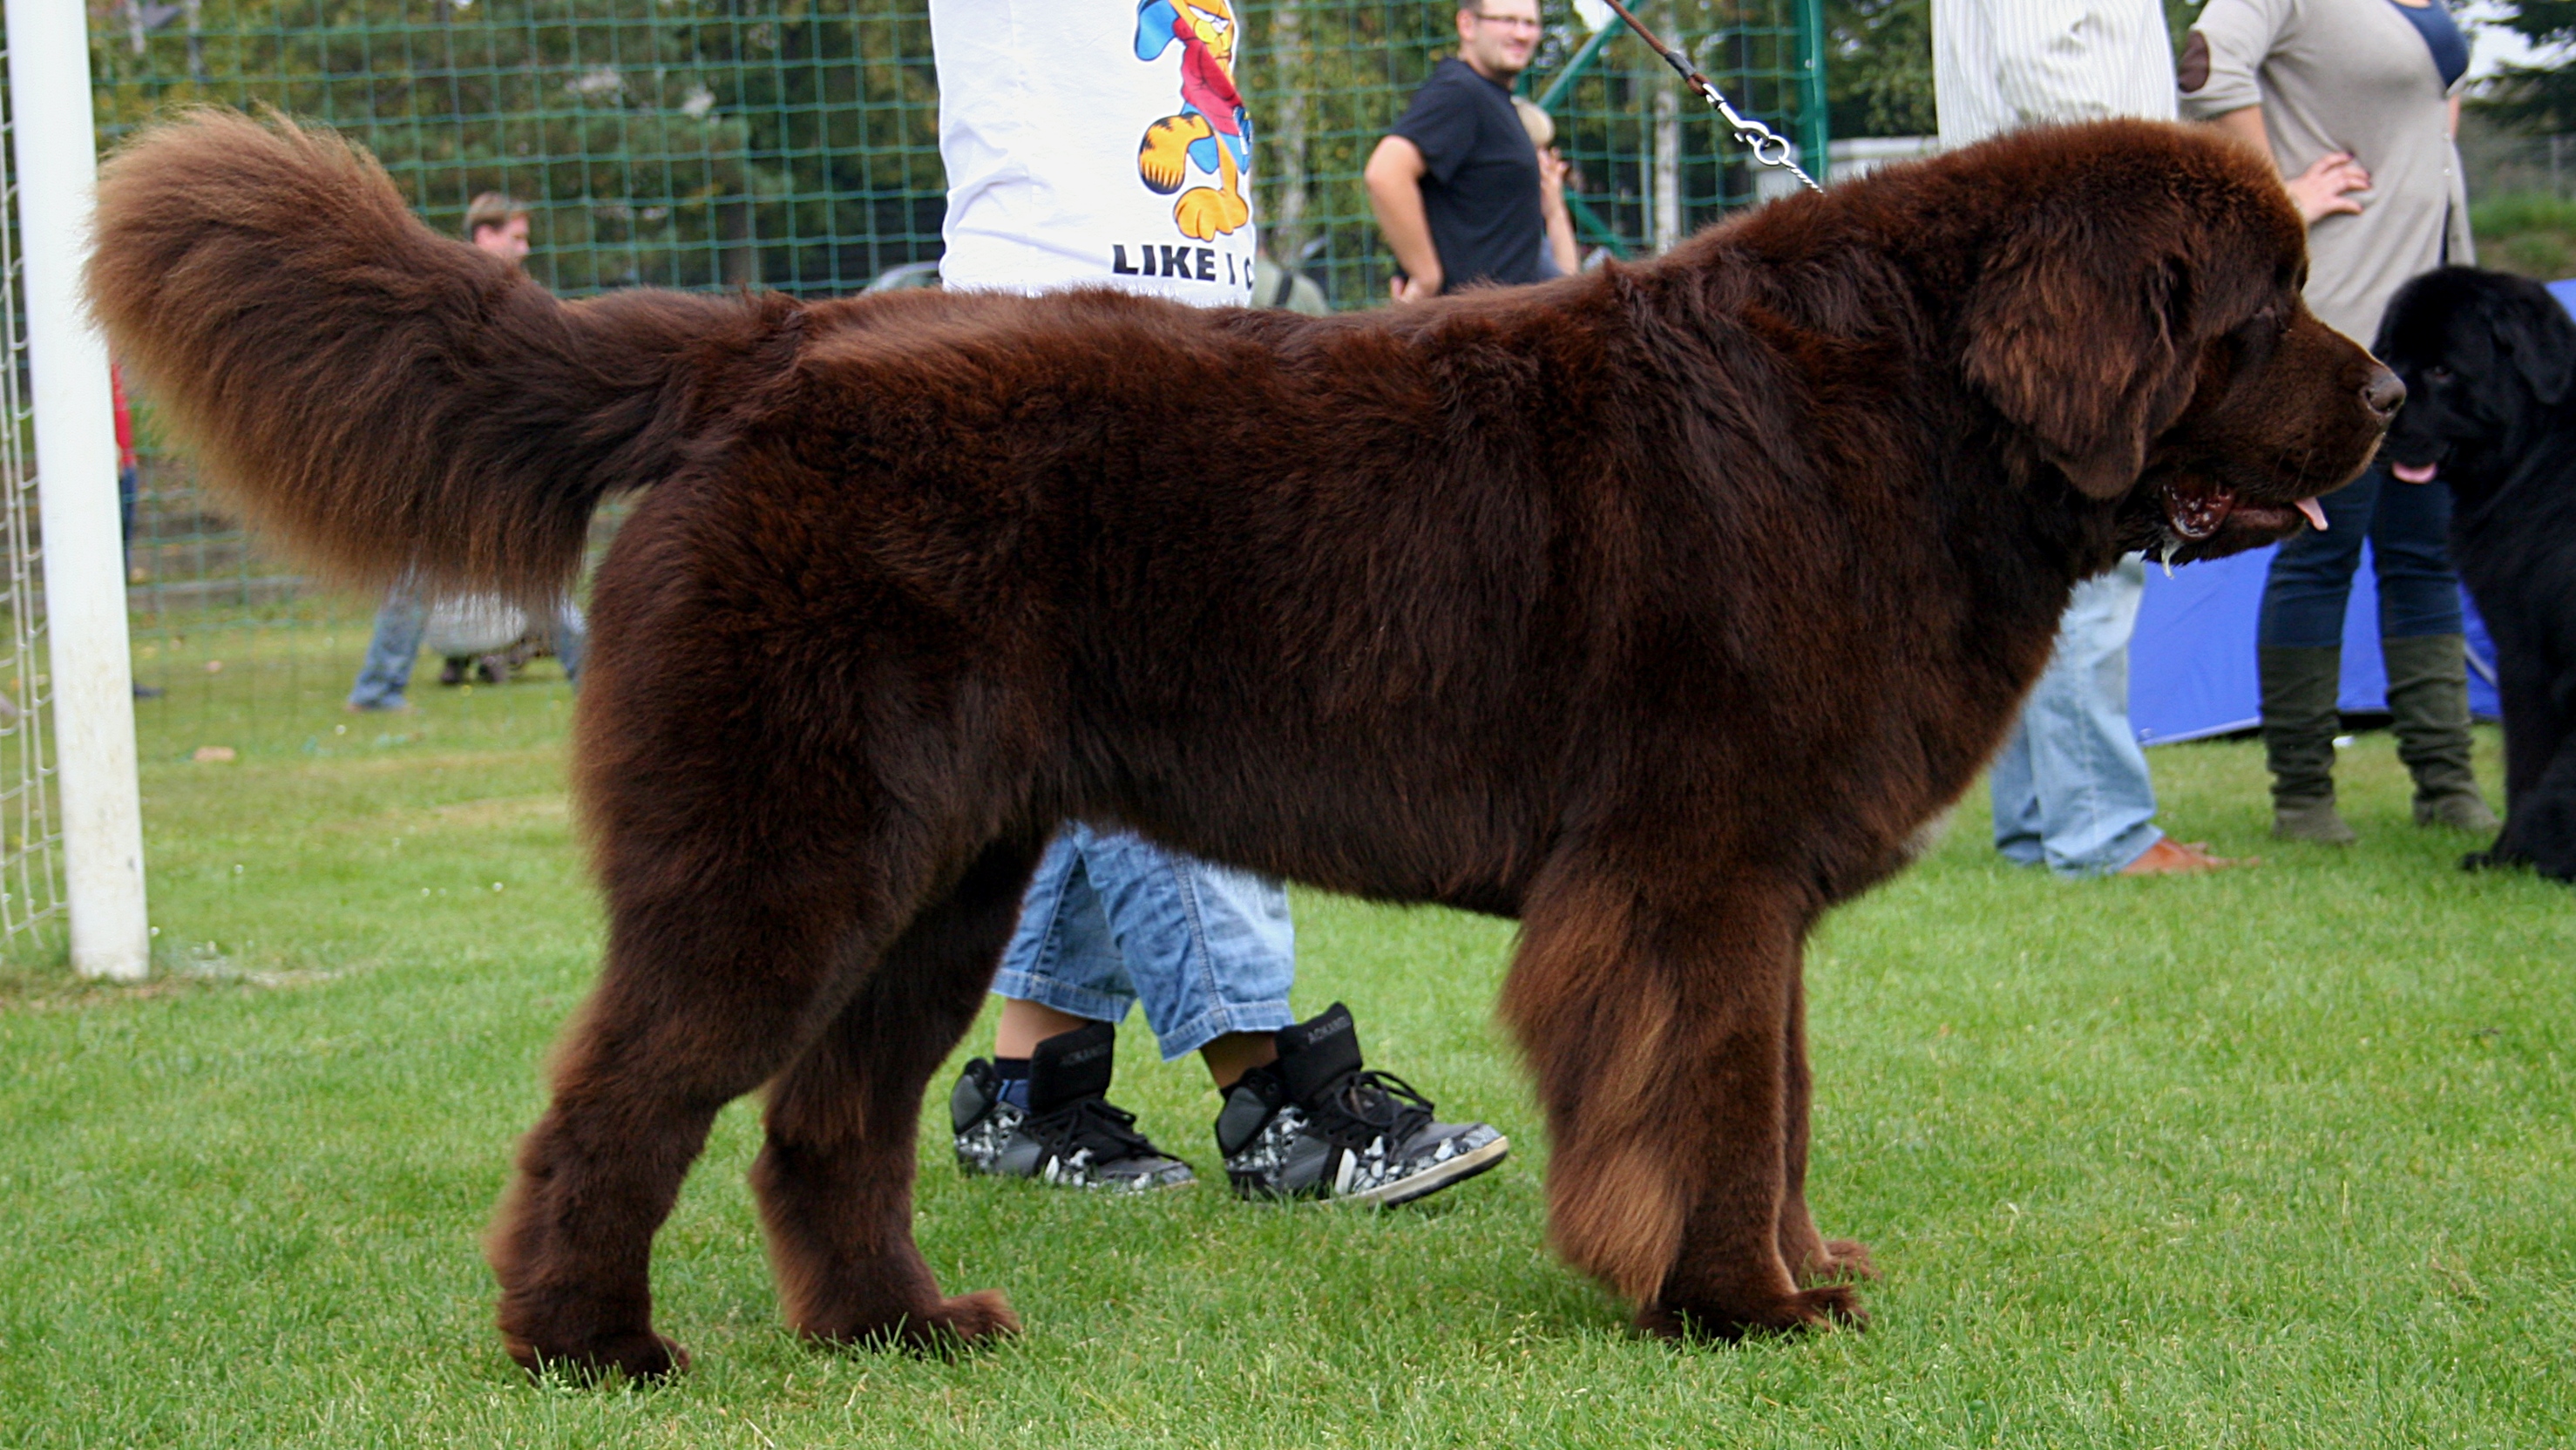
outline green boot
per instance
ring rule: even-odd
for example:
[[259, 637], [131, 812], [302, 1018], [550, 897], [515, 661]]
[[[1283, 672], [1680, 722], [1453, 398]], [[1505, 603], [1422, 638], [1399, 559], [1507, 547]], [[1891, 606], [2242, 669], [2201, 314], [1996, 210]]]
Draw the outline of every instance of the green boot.
[[2413, 816], [2419, 826], [2439, 825], [2477, 834], [2495, 833], [2500, 823], [2481, 796], [2472, 770], [2464, 636], [2447, 634], [2382, 640], [2388, 681], [2387, 696], [2400, 756], [2415, 781]]
[[2332, 771], [2339, 720], [2337, 705], [2340, 675], [2340, 647], [2264, 646], [2258, 651], [2263, 733], [2275, 804], [2274, 836], [2336, 846], [2352, 844], [2358, 837], [2336, 812]]

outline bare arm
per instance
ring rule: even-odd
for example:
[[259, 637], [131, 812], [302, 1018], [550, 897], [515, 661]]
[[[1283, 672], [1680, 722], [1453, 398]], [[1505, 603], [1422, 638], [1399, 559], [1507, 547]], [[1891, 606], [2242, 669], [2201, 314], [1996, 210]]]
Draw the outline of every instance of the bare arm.
[[2223, 114], [2215, 118], [2212, 123], [2249, 146], [2268, 159], [2271, 155], [2267, 132], [2261, 106], [2249, 106]]
[[1422, 300], [1438, 294], [1444, 279], [1438, 255], [1432, 241], [1419, 184], [1427, 168], [1418, 147], [1404, 137], [1389, 135], [1380, 141], [1364, 167], [1364, 180], [1379, 227], [1407, 278], [1397, 296], [1398, 301]]
[[1539, 152], [1542, 206], [1548, 247], [1558, 272], [1571, 276], [1580, 269], [1580, 257], [1570, 213], [1564, 194], [1564, 182], [1569, 166], [1552, 147]]
[[[2298, 177], [2284, 181], [2304, 220], [2312, 225], [2323, 216], [2341, 213], [2359, 213], [2364, 203], [2346, 193], [2367, 189], [2372, 184], [2369, 175], [2348, 152], [2338, 151], [2319, 158]], [[2273, 158], [2260, 105], [2240, 108], [2214, 117], [2211, 123], [2252, 148], [2269, 163]]]

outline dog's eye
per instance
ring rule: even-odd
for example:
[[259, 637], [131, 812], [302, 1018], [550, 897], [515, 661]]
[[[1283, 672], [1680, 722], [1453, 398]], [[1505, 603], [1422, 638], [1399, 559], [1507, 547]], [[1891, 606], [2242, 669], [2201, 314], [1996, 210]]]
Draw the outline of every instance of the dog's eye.
[[2438, 384], [2446, 384], [2453, 380], [2454, 375], [2450, 369], [2438, 365], [2426, 368], [2424, 376], [2427, 381]]

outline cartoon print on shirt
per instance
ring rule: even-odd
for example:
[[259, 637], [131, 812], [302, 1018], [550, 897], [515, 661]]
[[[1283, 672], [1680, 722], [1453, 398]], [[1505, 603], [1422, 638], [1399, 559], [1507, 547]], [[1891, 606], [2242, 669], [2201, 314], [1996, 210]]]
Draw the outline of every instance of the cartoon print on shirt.
[[[1230, 76], [1237, 22], [1229, 0], [1139, 0], [1134, 48], [1139, 61], [1158, 62], [1176, 43], [1181, 49], [1178, 113], [1151, 123], [1139, 145], [1138, 172], [1145, 186], [1160, 196], [1181, 191], [1172, 214], [1181, 233], [1203, 241], [1239, 230], [1251, 217], [1241, 186], [1250, 164], [1251, 130], [1247, 112]], [[1214, 177], [1217, 184], [1180, 189], [1193, 171]]]

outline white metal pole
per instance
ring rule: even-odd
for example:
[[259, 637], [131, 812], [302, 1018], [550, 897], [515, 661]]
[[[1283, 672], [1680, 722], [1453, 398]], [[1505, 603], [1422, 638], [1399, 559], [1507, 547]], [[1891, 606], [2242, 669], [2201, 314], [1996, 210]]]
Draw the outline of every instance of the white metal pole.
[[149, 950], [113, 408], [106, 347], [79, 296], [97, 173], [84, 4], [77, 0], [6, 0], [7, 39], [32, 389], [43, 573], [54, 707], [72, 965], [81, 975], [133, 980], [148, 974]]

